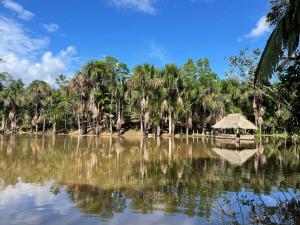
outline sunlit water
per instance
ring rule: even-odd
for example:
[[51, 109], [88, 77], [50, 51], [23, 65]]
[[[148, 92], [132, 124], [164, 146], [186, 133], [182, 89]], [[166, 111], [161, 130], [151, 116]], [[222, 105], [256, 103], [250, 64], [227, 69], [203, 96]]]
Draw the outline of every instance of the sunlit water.
[[251, 223], [255, 224], [266, 217], [271, 217], [270, 221], [279, 224], [297, 222], [297, 218], [281, 217], [280, 212], [271, 210], [283, 201], [299, 198], [300, 176], [299, 147], [278, 139], [269, 139], [259, 140], [254, 143], [237, 143], [233, 141], [220, 141], [206, 138], [148, 139], [143, 140], [135, 139], [55, 136], [24, 136], [0, 136], [0, 224], [10, 225], [17, 224], [68, 224], [149, 225], [170, 224], [174, 225]]

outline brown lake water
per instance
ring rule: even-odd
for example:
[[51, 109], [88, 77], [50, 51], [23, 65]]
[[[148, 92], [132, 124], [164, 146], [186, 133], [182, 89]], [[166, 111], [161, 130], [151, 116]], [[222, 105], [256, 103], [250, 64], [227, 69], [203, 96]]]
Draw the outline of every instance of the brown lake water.
[[299, 215], [294, 216], [285, 211], [290, 206], [286, 203], [293, 199], [300, 199], [300, 146], [287, 142], [283, 139], [268, 139], [258, 140], [254, 143], [237, 143], [233, 141], [223, 141], [205, 138], [182, 138], [140, 139], [52, 136], [18, 135], [20, 136], [0, 136], [0, 224], [8, 225], [21, 224], [39, 224], [48, 225], [67, 224], [148, 225], [158, 225], [231, 224], [265, 224], [269, 223], [286, 224], [298, 224]]

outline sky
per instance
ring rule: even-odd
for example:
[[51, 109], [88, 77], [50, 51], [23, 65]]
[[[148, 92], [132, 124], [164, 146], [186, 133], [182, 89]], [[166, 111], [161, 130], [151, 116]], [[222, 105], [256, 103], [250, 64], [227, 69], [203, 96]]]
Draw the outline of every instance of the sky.
[[88, 61], [94, 59], [102, 59], [108, 56], [112, 56], [125, 63], [132, 69], [135, 65], [143, 63], [150, 63], [160, 67], [167, 63], [182, 65], [190, 58], [195, 60], [206, 57], [210, 60], [211, 67], [220, 77], [224, 77], [224, 73], [228, 70], [228, 60], [225, 58], [237, 54], [246, 47], [263, 49], [271, 29], [266, 21], [266, 16], [270, 8], [269, 0], [84, 0], [0, 0], [0, 58], [4, 60], [0, 65], [0, 72], [8, 72], [16, 79], [21, 78], [26, 84], [36, 79], [43, 80], [53, 83], [56, 76], [63, 73], [70, 78]]

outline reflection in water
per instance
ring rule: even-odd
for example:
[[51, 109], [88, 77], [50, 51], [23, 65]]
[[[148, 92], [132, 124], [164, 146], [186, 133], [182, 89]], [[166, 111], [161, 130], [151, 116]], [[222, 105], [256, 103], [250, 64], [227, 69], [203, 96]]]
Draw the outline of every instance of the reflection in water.
[[[6, 224], [48, 224], [121, 224], [188, 224], [211, 223], [215, 224], [234, 223], [268, 223], [267, 218], [271, 218], [269, 222], [283, 223], [274, 207], [280, 202], [299, 196], [300, 175], [299, 146], [289, 145], [277, 139], [268, 140], [268, 143], [261, 141], [257, 143], [240, 143], [202, 138], [135, 139], [53, 136], [0, 136], [0, 214]], [[274, 208], [266, 215], [263, 207]], [[295, 222], [297, 218], [288, 218], [284, 221]], [[262, 217], [255, 217], [254, 214]]]

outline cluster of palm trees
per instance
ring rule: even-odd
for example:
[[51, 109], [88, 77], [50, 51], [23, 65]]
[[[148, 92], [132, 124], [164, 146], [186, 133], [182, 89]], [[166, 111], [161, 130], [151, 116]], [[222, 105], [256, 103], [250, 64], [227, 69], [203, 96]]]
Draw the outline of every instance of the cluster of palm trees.
[[78, 129], [81, 134], [93, 133], [98, 134], [105, 131], [122, 133], [124, 129], [137, 128], [145, 135], [151, 132], [158, 136], [163, 132], [173, 135], [178, 132], [190, 133], [192, 129], [202, 132], [223, 116], [229, 95], [224, 93], [225, 84], [231, 80], [221, 80], [211, 69], [207, 59], [195, 61], [189, 59], [182, 67], [172, 64], [167, 64], [162, 68], [158, 68], [153, 65], [147, 64], [138, 65], [131, 72], [125, 64], [112, 57], [107, 57], [103, 60], [93, 60], [88, 63], [68, 81], [65, 76], [61, 75], [56, 78], [56, 85], [52, 86], [43, 81], [35, 80], [26, 87], [21, 80], [14, 80], [9, 74], [1, 73], [0, 92], [1, 115], [2, 119], [1, 130], [13, 132], [20, 130], [31, 130], [36, 132], [50, 130], [54, 132]]

